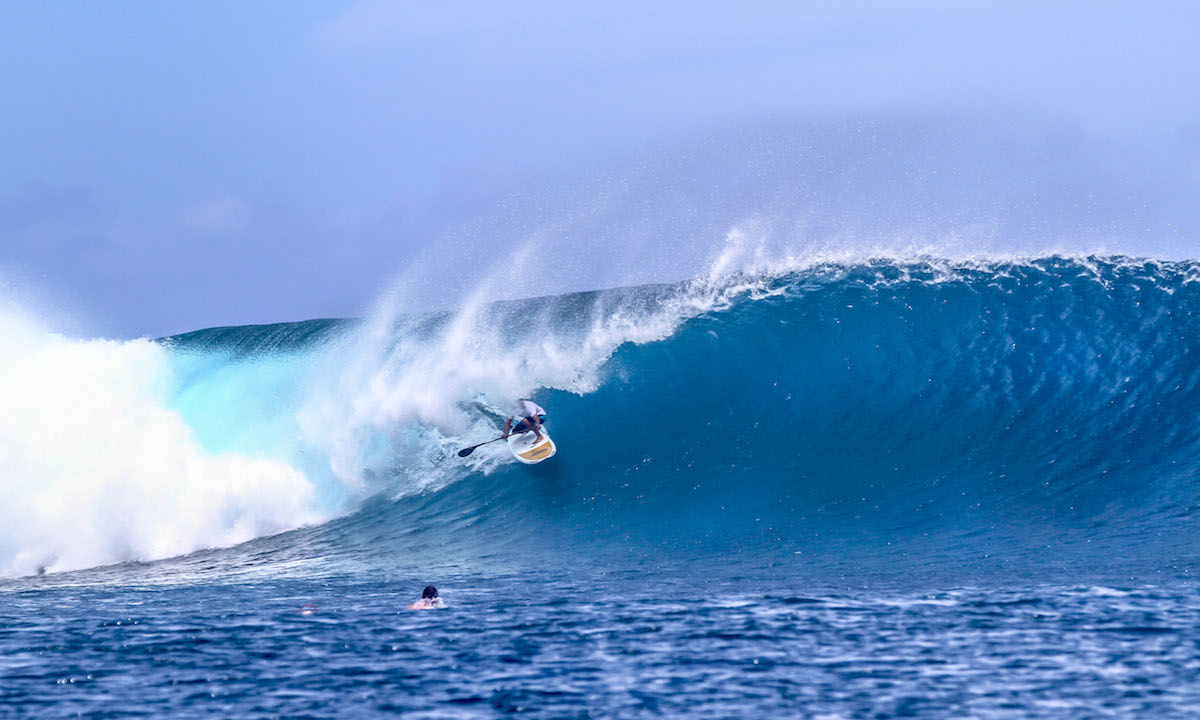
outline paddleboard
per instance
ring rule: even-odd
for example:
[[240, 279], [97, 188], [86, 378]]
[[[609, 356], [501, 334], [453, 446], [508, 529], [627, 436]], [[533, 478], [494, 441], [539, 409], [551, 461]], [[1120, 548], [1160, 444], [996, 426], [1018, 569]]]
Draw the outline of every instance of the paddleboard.
[[519, 462], [532, 465], [543, 461], [553, 456], [556, 452], [556, 447], [543, 425], [541, 429], [542, 438], [541, 442], [536, 442], [536, 434], [531, 431], [519, 434], [510, 435], [507, 441], [509, 448], [513, 455]]

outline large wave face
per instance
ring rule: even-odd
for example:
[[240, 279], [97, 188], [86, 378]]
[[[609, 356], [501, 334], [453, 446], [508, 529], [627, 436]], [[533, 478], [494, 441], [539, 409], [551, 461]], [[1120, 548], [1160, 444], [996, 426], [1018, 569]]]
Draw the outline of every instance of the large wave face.
[[[1113, 554], [1159, 565], [1195, 557], [1200, 394], [1200, 265], [1113, 258], [1045, 258], [1017, 262], [881, 261], [813, 264], [752, 273], [725, 273], [682, 284], [576, 294], [511, 303], [470, 303], [460, 312], [414, 318], [393, 305], [365, 322], [316, 322], [205, 331], [156, 343], [32, 342], [38, 358], [5, 356], [4, 398], [26, 400], [3, 428], [6, 483], [19, 488], [15, 528], [0, 537], [0, 566], [8, 574], [171, 555], [346, 516], [313, 530], [323, 551], [373, 559], [419, 549], [426, 560], [453, 551], [494, 556], [511, 547], [572, 554], [657, 549], [675, 553], [843, 553], [855, 548], [927, 559], [980, 557], [1019, 549], [1032, 558], [1070, 547], [1076, 559], [1101, 564]], [[461, 459], [455, 450], [496, 436], [496, 422], [479, 404], [502, 406], [530, 394], [548, 408], [559, 455], [537, 467], [516, 466], [499, 443]], [[61, 366], [91, 368], [75, 388], [58, 386]], [[109, 428], [96, 404], [114, 404], [130, 422]], [[132, 522], [113, 523], [114, 495]], [[69, 531], [88, 528], [86, 544]]]
[[875, 264], [818, 268], [777, 278], [762, 294], [690, 320], [667, 342], [623, 349], [612, 361], [613, 380], [586, 397], [554, 397], [568, 438], [584, 438], [561, 465], [595, 470], [570, 476], [586, 499], [570, 513], [594, 516], [593, 525], [631, 529], [655, 543], [692, 543], [739, 549], [755, 544], [807, 551], [832, 539], [940, 553], [988, 554], [988, 545], [1034, 548], [1103, 541], [1133, 554], [1142, 544], [1167, 557], [1194, 550], [1200, 368], [1197, 343], [1200, 278], [1194, 265], [1048, 259], [1026, 264]]

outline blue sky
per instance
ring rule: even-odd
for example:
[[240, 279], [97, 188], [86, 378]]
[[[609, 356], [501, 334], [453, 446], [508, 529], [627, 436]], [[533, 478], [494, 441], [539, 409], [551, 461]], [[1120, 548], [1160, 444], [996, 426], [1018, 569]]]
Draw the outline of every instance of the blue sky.
[[1149, 254], [1195, 257], [1200, 175], [1200, 61], [1194, 37], [1200, 14], [1193, 3], [709, 3], [118, 2], [0, 3], [0, 280], [10, 294], [50, 298], [94, 332], [124, 336], [157, 335], [209, 326], [359, 314], [393, 278], [419, 275], [427, 296], [469, 285], [516, 241], [541, 234], [561, 259], [514, 295], [659, 279], [687, 273], [737, 222], [802, 197], [809, 230], [874, 212], [873, 223], [953, 234], [955, 223], [992, 222], [987, 249], [1034, 247], [1048, 235], [1106, 233], [1104, 247]]

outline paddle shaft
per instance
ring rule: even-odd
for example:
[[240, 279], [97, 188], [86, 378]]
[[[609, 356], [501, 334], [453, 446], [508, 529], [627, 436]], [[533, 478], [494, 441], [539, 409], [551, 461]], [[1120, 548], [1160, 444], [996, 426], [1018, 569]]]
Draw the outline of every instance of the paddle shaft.
[[504, 435], [504, 436], [480, 443], [474, 446], [469, 447], [459, 451], [458, 454], [461, 457], [465, 457], [471, 454], [476, 449], [481, 446], [506, 439], [509, 435]]

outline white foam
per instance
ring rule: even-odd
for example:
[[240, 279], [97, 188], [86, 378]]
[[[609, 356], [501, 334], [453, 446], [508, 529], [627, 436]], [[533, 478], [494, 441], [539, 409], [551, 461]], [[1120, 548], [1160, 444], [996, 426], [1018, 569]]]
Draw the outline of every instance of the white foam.
[[204, 548], [226, 546], [321, 520], [312, 484], [298, 470], [278, 461], [232, 453], [214, 454], [204, 451], [180, 416], [166, 404], [175, 382], [164, 347], [149, 341], [74, 340], [47, 330], [43, 325], [9, 303], [0, 313], [0, 477], [0, 575], [9, 576], [89, 567], [130, 560], [150, 560], [179, 555]]

